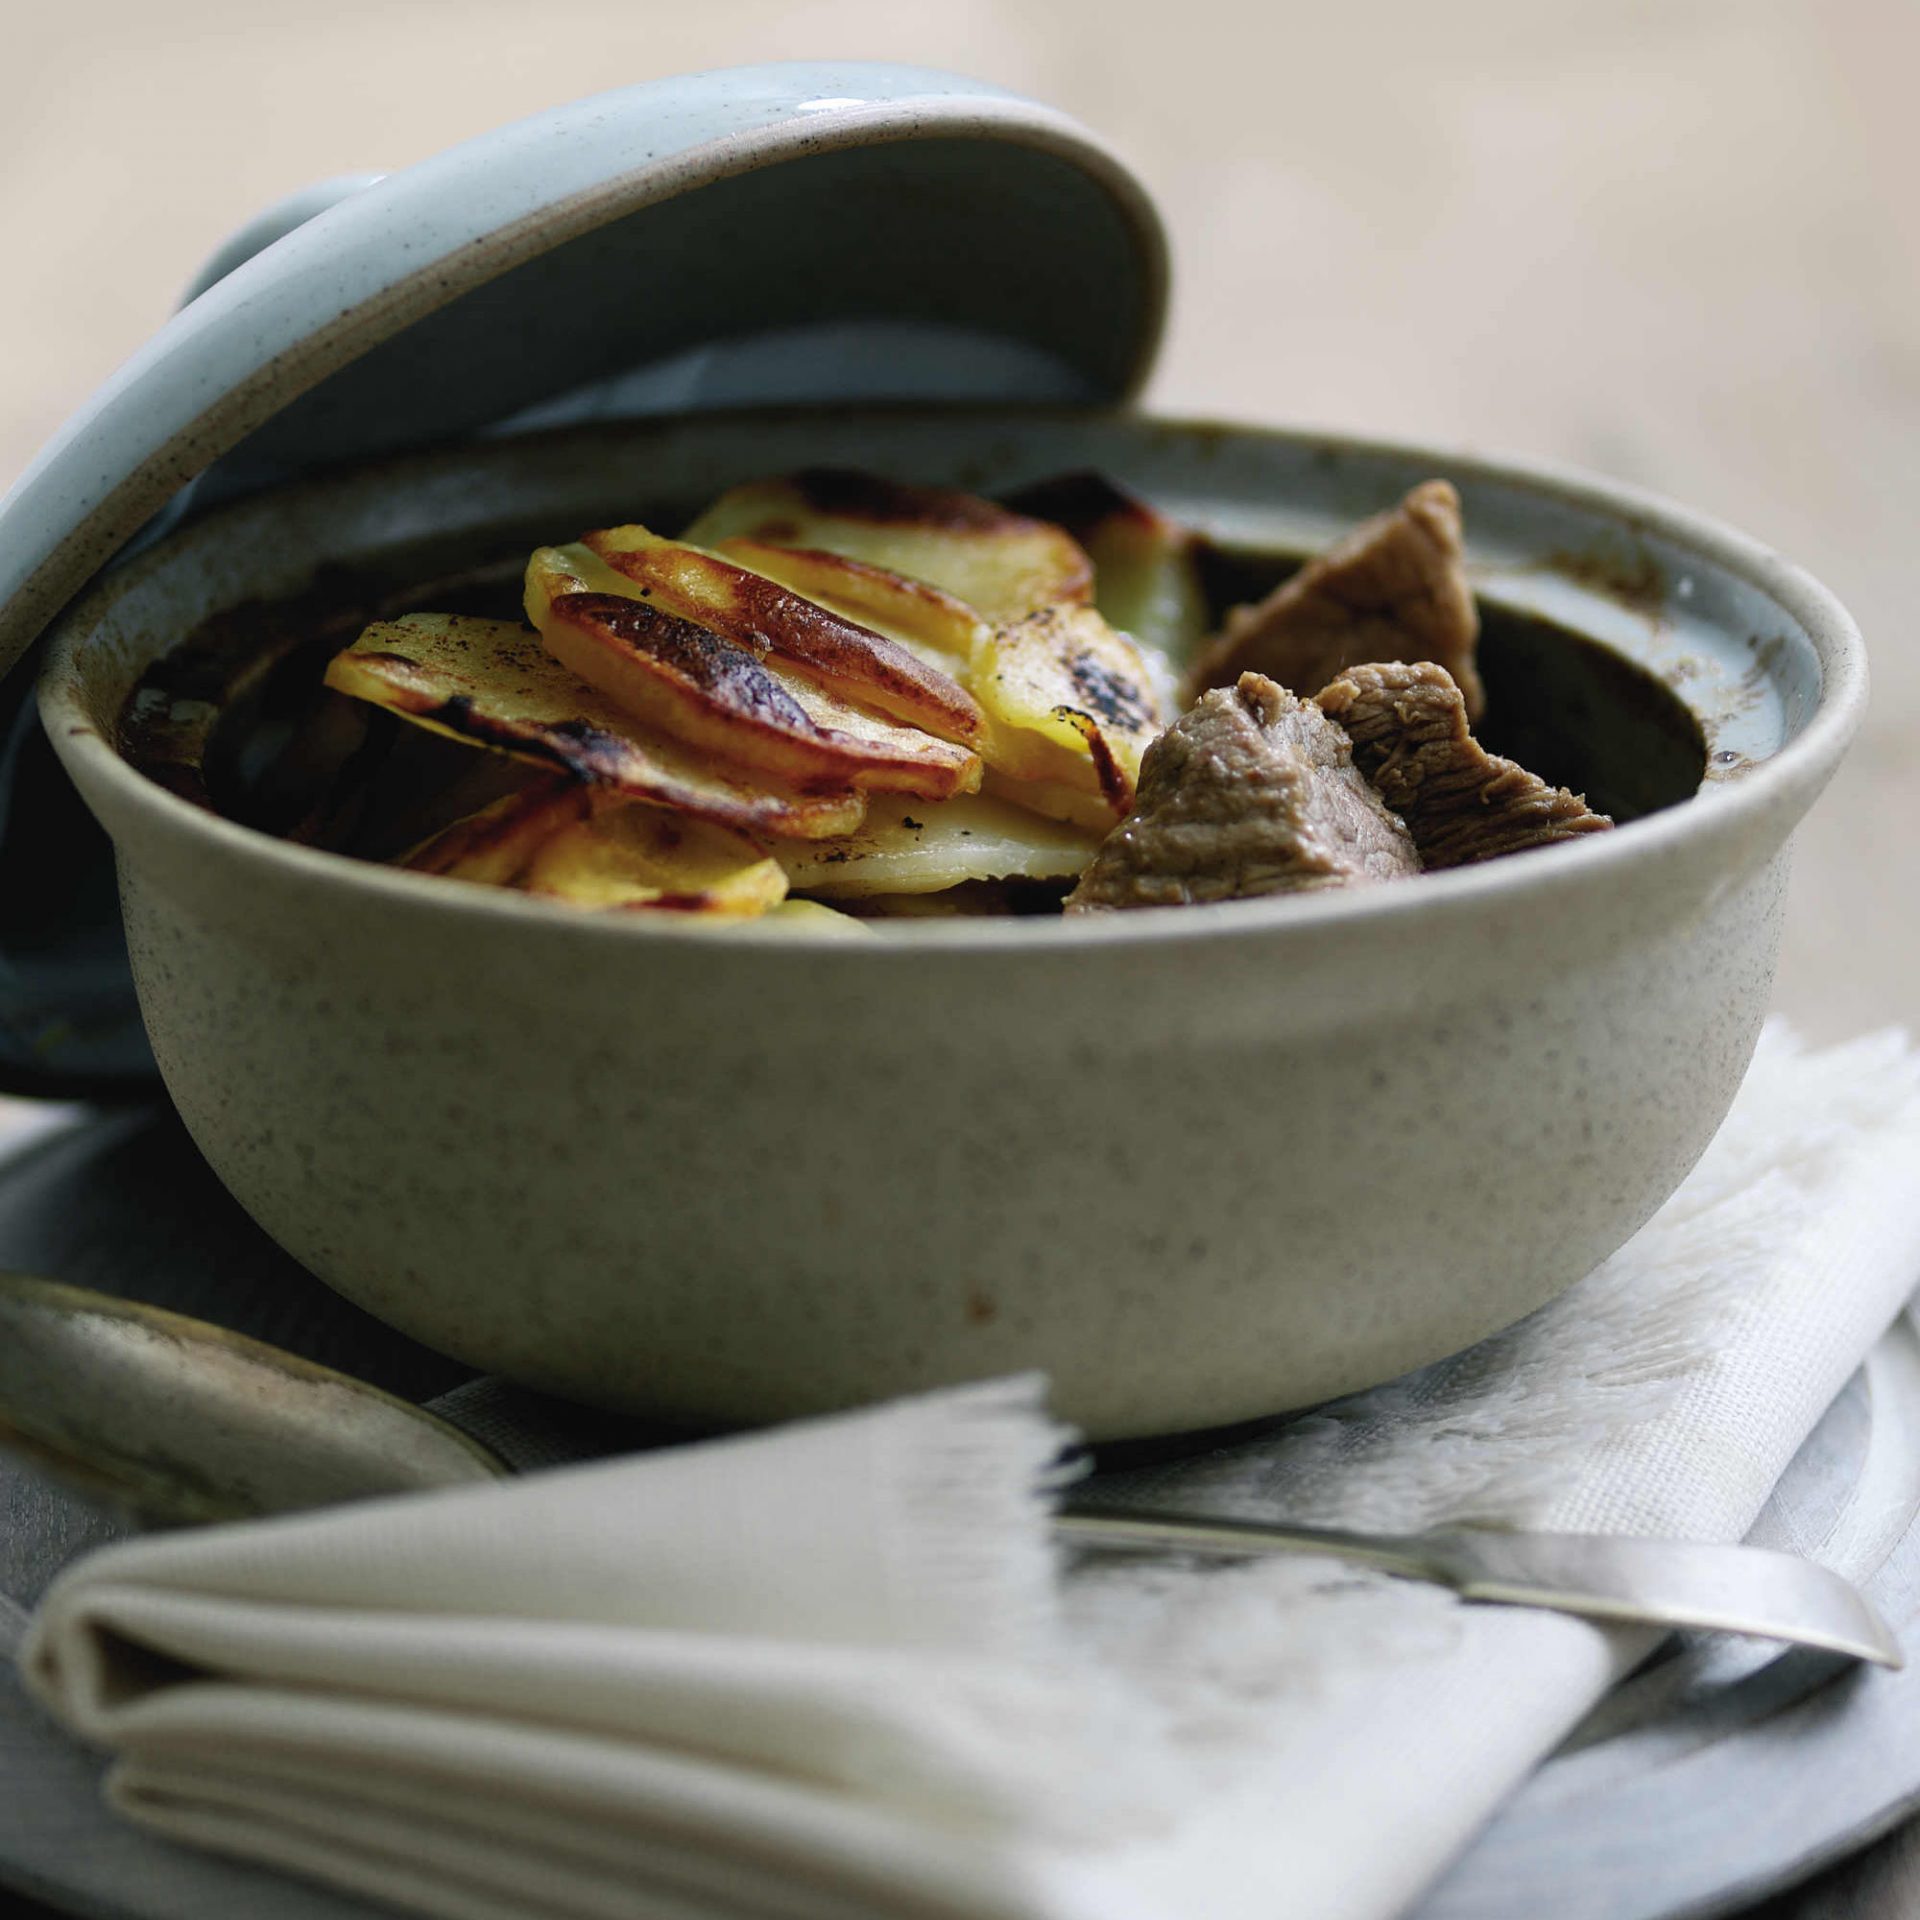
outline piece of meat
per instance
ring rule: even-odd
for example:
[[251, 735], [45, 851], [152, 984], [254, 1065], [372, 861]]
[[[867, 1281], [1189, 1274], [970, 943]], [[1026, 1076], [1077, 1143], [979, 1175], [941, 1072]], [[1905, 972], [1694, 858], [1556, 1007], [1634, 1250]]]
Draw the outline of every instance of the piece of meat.
[[1147, 749], [1132, 814], [1105, 840], [1064, 905], [1068, 914], [1144, 906], [1192, 904], [1394, 879], [1420, 871], [1411, 838], [1355, 769], [1345, 736], [1314, 706], [1260, 675], [1248, 673], [1233, 688], [1211, 691]]
[[1406, 823], [1426, 869], [1454, 867], [1556, 843], [1612, 827], [1611, 819], [1590, 809], [1582, 797], [1553, 786], [1509, 760], [1488, 754], [1471, 735], [1461, 692], [1443, 668], [1431, 663], [1377, 663], [1354, 667], [1320, 692], [1316, 704], [1350, 737], [1354, 762], [1390, 808]]
[[1395, 510], [1364, 522], [1256, 605], [1236, 607], [1193, 671], [1192, 690], [1229, 684], [1245, 671], [1258, 672], [1301, 694], [1313, 694], [1350, 666], [1377, 661], [1431, 661], [1447, 669], [1464, 693], [1469, 719], [1479, 719], [1485, 698], [1474, 660], [1479, 618], [1465, 572], [1460, 500], [1451, 483], [1433, 479], [1413, 489]]

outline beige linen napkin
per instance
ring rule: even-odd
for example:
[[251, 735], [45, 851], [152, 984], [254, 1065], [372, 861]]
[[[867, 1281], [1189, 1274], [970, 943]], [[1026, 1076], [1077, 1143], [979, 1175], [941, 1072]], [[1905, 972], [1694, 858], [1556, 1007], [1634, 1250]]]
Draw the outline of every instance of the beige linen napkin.
[[[644, 1915], [701, 1920], [931, 1914], [1011, 1920], [1383, 1920], [1402, 1911], [1645, 1644], [1644, 1638], [1290, 1559], [1227, 1567], [1108, 1555], [1056, 1569], [1046, 1547], [1044, 1483], [1057, 1443], [1032, 1382], [1007, 1382], [760, 1435], [462, 1491], [116, 1545], [76, 1565], [48, 1594], [20, 1656], [31, 1687], [74, 1731], [115, 1751], [109, 1794], [153, 1829], [455, 1919]], [[1564, 1299], [1483, 1348], [1244, 1445], [1117, 1482], [1137, 1499], [1397, 1527], [1456, 1519], [1737, 1539], [1801, 1440], [1920, 1277], [1920, 1068], [1894, 1037], [1813, 1055], [1771, 1030], [1723, 1133], [1683, 1189], [1631, 1245]]]

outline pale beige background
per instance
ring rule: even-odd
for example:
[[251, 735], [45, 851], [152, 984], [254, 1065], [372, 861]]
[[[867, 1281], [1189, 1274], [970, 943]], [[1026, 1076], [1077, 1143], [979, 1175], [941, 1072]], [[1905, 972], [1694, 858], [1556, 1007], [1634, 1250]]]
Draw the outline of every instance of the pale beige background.
[[0, 57], [0, 480], [7, 479], [86, 391], [157, 323], [201, 256], [263, 201], [334, 170], [399, 165], [502, 120], [605, 86], [744, 59], [853, 54], [907, 58], [974, 72], [1065, 105], [1122, 145], [1162, 201], [1178, 245], [1175, 322], [1151, 405], [1466, 442], [1570, 460], [1664, 490], [1766, 538], [1825, 577], [1852, 604], [1874, 647], [1878, 694], [1867, 737], [1803, 840], [1780, 1002], [1823, 1035], [1920, 1015], [1911, 830], [1920, 813], [1920, 658], [1906, 627], [1920, 489], [1920, 0], [1462, 0], [1231, 7], [1202, 0], [942, 0], [923, 9], [887, 0], [569, 0], [325, 0], [297, 7], [274, 0], [4, 0]]

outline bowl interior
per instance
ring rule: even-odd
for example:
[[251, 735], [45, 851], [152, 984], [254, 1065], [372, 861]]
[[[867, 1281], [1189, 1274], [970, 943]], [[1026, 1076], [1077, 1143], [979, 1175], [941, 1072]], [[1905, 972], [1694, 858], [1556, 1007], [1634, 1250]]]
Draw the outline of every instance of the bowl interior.
[[[1823, 780], [1857, 710], [1863, 674], [1847, 618], [1812, 582], [1736, 536], [1635, 495], [1459, 454], [1110, 415], [882, 409], [867, 412], [726, 414], [608, 425], [485, 443], [385, 463], [254, 499], [186, 529], [109, 580], [74, 617], [47, 682], [51, 713], [65, 704], [111, 742], [127, 695], [150, 660], [203, 623], [249, 603], [368, 604], [512, 608], [517, 567], [530, 547], [593, 525], [637, 518], [673, 528], [731, 483], [808, 463], [862, 465], [893, 476], [1000, 493], [1073, 469], [1101, 469], [1209, 536], [1208, 586], [1217, 605], [1256, 595], [1298, 561], [1423, 479], [1444, 473], [1462, 490], [1491, 700], [1486, 742], [1628, 822], [1752, 786], [1753, 773], [1803, 762], [1797, 805]], [[240, 758], [214, 755], [224, 811], [270, 828], [277, 823]], [[422, 583], [479, 568], [459, 589]], [[1563, 849], [1555, 864], [1604, 848]]]
[[[366, 717], [321, 691], [325, 661], [369, 620], [416, 611], [452, 612], [505, 620], [519, 620], [526, 541], [488, 531], [384, 552], [359, 565], [334, 568], [294, 600], [223, 610], [145, 677], [120, 726], [121, 744], [135, 767], [234, 820], [280, 834], [321, 804], [356, 736]], [[1675, 689], [1609, 647], [1518, 607], [1493, 602], [1483, 608], [1480, 660], [1490, 705], [1477, 733], [1484, 742], [1624, 822], [1673, 806], [1695, 794], [1709, 768], [1703, 728]], [[1300, 554], [1208, 547], [1202, 569], [1216, 624], [1230, 606], [1261, 597], [1302, 562]], [[409, 761], [451, 787], [473, 757], [470, 749], [410, 734]], [[667, 515], [648, 503], [636, 517], [670, 526]]]

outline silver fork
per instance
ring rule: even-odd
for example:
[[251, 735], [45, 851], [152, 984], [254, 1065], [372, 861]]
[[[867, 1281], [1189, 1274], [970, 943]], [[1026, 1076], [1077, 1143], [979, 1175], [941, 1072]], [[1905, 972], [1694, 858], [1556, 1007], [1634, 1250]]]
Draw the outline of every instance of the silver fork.
[[1896, 1669], [1905, 1663], [1900, 1645], [1866, 1596], [1838, 1574], [1809, 1560], [1764, 1548], [1649, 1538], [1467, 1528], [1406, 1535], [1378, 1534], [1092, 1504], [1069, 1504], [1055, 1519], [1059, 1537], [1080, 1547], [1244, 1557], [1280, 1553], [1320, 1555], [1447, 1587], [1469, 1600], [1524, 1605], [1611, 1622], [1729, 1632], [1821, 1649]]

